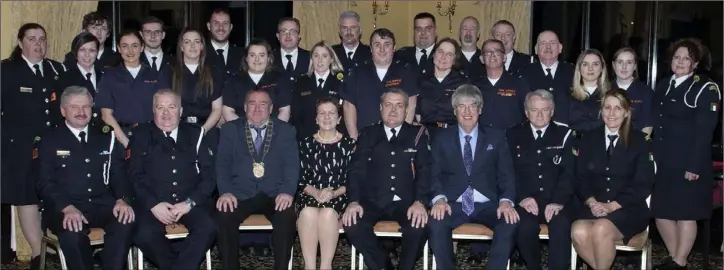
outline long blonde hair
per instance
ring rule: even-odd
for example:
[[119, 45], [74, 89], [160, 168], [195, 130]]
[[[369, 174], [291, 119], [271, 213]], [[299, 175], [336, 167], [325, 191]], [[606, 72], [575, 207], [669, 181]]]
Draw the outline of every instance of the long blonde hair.
[[620, 103], [622, 108], [625, 110], [628, 115], [624, 119], [619, 129], [619, 133], [621, 141], [626, 149], [629, 144], [629, 135], [631, 131], [632, 114], [631, 101], [628, 96], [627, 91], [619, 88], [614, 88], [602, 95], [600, 102], [600, 106], [601, 110], [600, 114], [603, 114], [603, 110], [605, 105], [605, 100], [610, 97], [617, 99]]
[[588, 93], [585, 88], [580, 70], [582, 64], [585, 57], [589, 55], [596, 55], [599, 59], [602, 65], [601, 70], [601, 74], [598, 79], [597, 86], [599, 90], [600, 98], [604, 97], [607, 91], [610, 90], [610, 84], [607, 73], [607, 68], [606, 63], [601, 52], [595, 49], [587, 49], [582, 52], [578, 57], [573, 78], [573, 84], [572, 88], [571, 95], [575, 100], [581, 101], [585, 100], [589, 97]]
[[310, 58], [308, 70], [307, 75], [311, 76], [314, 75], [314, 70], [315, 72], [314, 66], [313, 55], [316, 48], [321, 47], [326, 49], [330, 56], [331, 60], [329, 69], [331, 74], [337, 74], [343, 72], [344, 69], [340, 60], [330, 45], [323, 40], [313, 46], [310, 51]]

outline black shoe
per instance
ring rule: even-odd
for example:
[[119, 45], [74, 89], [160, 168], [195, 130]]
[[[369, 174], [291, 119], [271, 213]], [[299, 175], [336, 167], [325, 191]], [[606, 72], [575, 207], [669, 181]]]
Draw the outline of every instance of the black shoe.
[[93, 260], [94, 266], [99, 267], [99, 269], [102, 265], [102, 250], [100, 250], [95, 252], [94, 252], [93, 256]]
[[[399, 256], [396, 251], [391, 251], [389, 254], [390, 261], [393, 266], [395, 265], [399, 266]], [[394, 269], [393, 267], [392, 269]]]
[[[673, 258], [669, 257], [668, 257], [660, 264], [653, 266], [653, 270], [670, 270], [681, 269], [678, 267], [680, 267], [677, 263], [673, 261]], [[684, 269], [686, 269], [685, 266]]]
[[467, 258], [466, 263], [470, 265], [475, 265], [482, 264], [483, 260], [483, 258], [482, 254], [472, 254]]
[[30, 264], [30, 270], [39, 270], [40, 268], [41, 261], [40, 260], [40, 256], [35, 256], [37, 257], [32, 258]]

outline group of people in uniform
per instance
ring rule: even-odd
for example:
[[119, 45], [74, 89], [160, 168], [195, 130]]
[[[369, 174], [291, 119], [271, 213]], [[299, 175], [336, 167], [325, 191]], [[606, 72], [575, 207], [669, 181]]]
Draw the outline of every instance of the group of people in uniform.
[[[583, 50], [574, 65], [557, 60], [564, 47], [553, 30], [538, 33], [533, 56], [515, 51], [515, 25], [503, 19], [495, 23], [480, 48], [481, 26], [474, 16], [460, 21], [459, 40], [437, 37], [436, 18], [425, 11], [414, 16], [414, 45], [397, 49], [394, 33], [385, 28], [375, 29], [363, 45], [359, 14], [348, 10], [339, 15], [340, 44], [315, 43], [309, 51], [299, 47], [301, 24], [296, 18], [282, 18], [277, 25], [280, 50], [273, 50], [267, 40], [253, 38], [243, 50], [227, 40], [233, 27], [227, 10], [213, 10], [206, 30], [186, 29], [179, 35], [175, 56], [161, 50], [165, 23], [153, 16], [142, 21], [140, 30], [121, 31], [116, 51], [103, 45], [110, 35], [107, 18], [95, 11], [83, 17], [83, 32], [75, 37], [63, 64], [46, 58], [48, 36], [41, 24], [27, 23], [18, 30], [17, 47], [11, 57], [2, 61], [2, 202], [17, 206], [22, 230], [32, 249], [32, 268], [39, 268], [40, 241], [46, 229], [57, 235], [70, 270], [93, 268], [92, 250], [87, 237], [90, 228], [104, 228], [103, 269], [122, 269], [130, 246], [138, 246], [159, 269], [178, 269], [201, 264], [205, 252], [216, 242], [223, 269], [239, 269], [239, 224], [253, 214], [264, 214], [273, 226], [274, 269], [287, 269], [298, 230], [306, 269], [317, 268], [317, 246], [321, 253], [320, 269], [331, 269], [341, 222], [348, 240], [362, 254], [369, 269], [393, 269], [388, 249], [373, 234], [377, 221], [397, 221], [402, 235], [398, 269], [413, 269], [427, 240], [439, 269], [455, 269], [452, 230], [464, 223], [482, 223], [495, 232], [486, 268], [503, 270], [516, 248], [528, 269], [541, 269], [539, 224], [549, 225], [549, 269], [568, 269], [572, 243], [578, 254], [594, 269], [611, 268], [617, 241], [628, 242], [654, 219], [671, 256], [654, 269], [684, 269], [696, 235], [696, 221], [711, 214], [710, 146], [721, 104], [719, 86], [695, 70], [707, 51], [696, 39], [684, 39], [672, 44], [669, 57], [672, 76], [652, 89], [637, 79], [637, 52], [625, 46], [608, 60], [596, 49]], [[181, 246], [173, 246], [165, 236], [167, 226], [185, 226], [189, 233]], [[479, 244], [470, 259], [480, 261]]]

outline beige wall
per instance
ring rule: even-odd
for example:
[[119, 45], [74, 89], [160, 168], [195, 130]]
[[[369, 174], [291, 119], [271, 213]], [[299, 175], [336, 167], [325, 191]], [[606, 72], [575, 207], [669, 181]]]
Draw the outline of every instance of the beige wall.
[[[511, 21], [517, 28], [517, 38], [516, 51], [529, 52], [528, 38], [530, 34], [531, 2], [527, 1], [456, 1], [456, 9], [451, 23], [447, 16], [440, 16], [437, 11], [437, 1], [390, 1], [387, 15], [378, 15], [377, 22], [377, 28], [387, 28], [394, 32], [399, 47], [413, 45], [413, 23], [412, 19], [418, 12], [429, 12], [436, 16], [437, 26], [437, 33], [439, 37], [457, 36], [460, 21], [467, 16], [475, 16], [481, 23], [481, 36], [480, 45], [490, 34], [489, 30], [493, 23], [498, 20], [505, 19]], [[300, 46], [306, 48], [320, 40], [325, 40], [332, 44], [339, 43], [338, 32], [338, 15], [344, 10], [353, 10], [360, 14], [362, 21], [362, 40], [366, 45], [373, 28], [372, 1], [294, 1], [294, 17], [298, 18], [302, 25], [302, 40]], [[449, 7], [451, 1], [441, 1], [443, 8]], [[376, 1], [381, 10], [386, 1]], [[449, 28], [452, 22], [452, 34]]]

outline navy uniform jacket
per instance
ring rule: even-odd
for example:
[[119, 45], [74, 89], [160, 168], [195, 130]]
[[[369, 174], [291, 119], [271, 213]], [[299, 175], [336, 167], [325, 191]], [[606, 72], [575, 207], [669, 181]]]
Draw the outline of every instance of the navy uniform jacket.
[[159, 76], [159, 89], [173, 89], [181, 94], [183, 111], [180, 121], [200, 126], [204, 125], [211, 113], [212, 109], [212, 102], [221, 98], [224, 86], [224, 79], [225, 75], [219, 70], [215, 69], [211, 66], [212, 72], [212, 89], [207, 93], [208, 87], [204, 85], [197, 91], [197, 84], [199, 79], [201, 66], [197, 68], [193, 74], [184, 64], [180, 64], [183, 65], [180, 69], [183, 74], [183, 85], [180, 87], [173, 88], [174, 80], [173, 76], [174, 72], [173, 65], [166, 66], [161, 72]]
[[112, 109], [114, 117], [121, 126], [147, 122], [153, 120], [153, 96], [158, 89], [159, 73], [155, 70], [148, 66], [141, 64], [141, 68], [135, 79], [123, 64], [122, 64], [117, 67], [107, 69], [103, 77], [98, 84], [98, 92], [96, 100], [96, 107], [103, 108]]
[[286, 65], [283, 64], [282, 57], [286, 61], [285, 57], [286, 53], [281, 50], [275, 50], [273, 53], [274, 62], [273, 64], [273, 68], [281, 73], [290, 80], [294, 80], [295, 77], [299, 76], [308, 72], [311, 58], [311, 53], [303, 48], [297, 48], [297, 56], [296, 63], [293, 64], [294, 70], [291, 74], [286, 72]]
[[372, 57], [371, 48], [367, 45], [363, 44], [360, 42], [354, 52], [351, 59], [349, 59], [343, 44], [336, 44], [332, 46], [335, 53], [342, 63], [345, 73], [352, 67], [357, 63], [361, 63], [367, 61], [371, 61]]
[[474, 77], [480, 76], [485, 73], [484, 66], [480, 59], [481, 53], [481, 49], [476, 49], [476, 50], [472, 57], [468, 60], [462, 52], [460, 54], [460, 58], [457, 59], [457, 63], [460, 65], [461, 69], [465, 71], [469, 76]]
[[518, 73], [520, 77], [526, 80], [532, 91], [540, 89], [544, 89], [553, 93], [555, 101], [555, 108], [553, 120], [562, 123], [568, 123], [569, 117], [568, 113], [569, 107], [571, 89], [573, 81], [574, 67], [573, 65], [565, 62], [559, 61], [552, 83], [546, 76], [546, 72], [541, 63], [537, 62], [531, 63], [521, 68]]
[[282, 73], [275, 70], [265, 71], [258, 84], [253, 81], [248, 72], [244, 71], [240, 72], [233, 76], [227, 79], [223, 92], [223, 105], [234, 109], [237, 115], [241, 117], [244, 115], [244, 101], [247, 93], [252, 90], [259, 89], [264, 89], [270, 94], [273, 104], [272, 116], [276, 118], [278, 114], [278, 109], [291, 105], [291, 100], [293, 80]]
[[485, 127], [478, 125], [478, 138], [476, 144], [471, 174], [468, 175], [463, 162], [463, 151], [460, 140], [459, 128], [455, 127], [442, 130], [438, 132], [432, 144], [432, 158], [431, 183], [432, 197], [443, 195], [447, 197], [448, 202], [456, 201], [466, 189], [470, 186], [496, 204], [503, 198], [512, 200], [516, 198], [514, 167], [504, 130]]
[[628, 147], [625, 147], [622, 138], [618, 138], [611, 157], [608, 158], [605, 128], [602, 124], [597, 128], [581, 135], [574, 153], [577, 157], [575, 179], [577, 195], [583, 202], [592, 196], [598, 201], [604, 203], [615, 201], [619, 203], [622, 208], [642, 209], [636, 216], [648, 215], [648, 207], [645, 200], [651, 193], [654, 182], [654, 163], [649, 142], [645, 138], [646, 134], [638, 130], [631, 130], [628, 139]]
[[[118, 66], [122, 61], [121, 55], [107, 47], [103, 49], [103, 54], [96, 60], [95, 65], [101, 69], [103, 69]], [[63, 64], [68, 68], [73, 67], [71, 66], [76, 66], [77, 62], [76, 56], [73, 55], [72, 52], [68, 52], [65, 57]]]
[[508, 59], [507, 61], [511, 61], [509, 66], [507, 70], [510, 74], [515, 75], [517, 75], [522, 68], [534, 62], [531, 57], [530, 55], [513, 50], [513, 55], [512, 59]]
[[[298, 146], [294, 129], [289, 123], [273, 118], [268, 120], [265, 138], [272, 135], [268, 152], [264, 158], [254, 151], [254, 154], [250, 153], [247, 139], [251, 141], [253, 150], [253, 138], [249, 138], [245, 133], [250, 129], [246, 119], [240, 118], [222, 125], [216, 161], [217, 184], [219, 194], [231, 193], [239, 200], [249, 199], [261, 193], [273, 198], [282, 193], [294, 196], [298, 186], [300, 165]], [[265, 171], [263, 177], [259, 179], [253, 175], [252, 166], [255, 161], [263, 162]], [[273, 121], [273, 128], [268, 127]]]
[[[601, 89], [597, 89], [584, 100], [577, 100], [571, 96], [568, 111], [569, 119], [567, 123], [571, 129], [576, 130], [579, 134], [599, 127], [603, 123], [600, 117], [601, 105]], [[556, 109], [556, 113], [558, 113]]]
[[419, 131], [422, 127], [403, 123], [397, 132], [397, 138], [391, 142], [388, 140], [382, 122], [367, 127], [362, 130], [354, 153], [352, 157], [347, 188], [349, 202], [358, 202], [363, 201], [374, 204], [382, 210], [391, 202], [396, 194], [404, 205], [409, 205], [416, 201], [420, 201], [423, 205], [427, 205], [430, 199], [429, 193], [430, 189], [429, 175], [431, 163], [429, 140], [429, 136], [426, 130]]
[[357, 114], [357, 126], [359, 130], [367, 126], [381, 121], [379, 105], [380, 107], [381, 95], [386, 92], [389, 88], [400, 88], [410, 96], [416, 96], [418, 92], [417, 77], [414, 70], [409, 65], [395, 59], [388, 69], [382, 80], [380, 80], [373, 62], [368, 62], [362, 63], [350, 69], [346, 78], [343, 91], [341, 95], [344, 100], [356, 106]]
[[[646, 127], [652, 127], [653, 125], [652, 105], [653, 101], [654, 91], [643, 82], [635, 79], [626, 90], [632, 106], [632, 125], [634, 129], [641, 130]], [[614, 79], [611, 86], [615, 88], [620, 88]]]
[[502, 75], [494, 85], [492, 85], [486, 74], [474, 79], [473, 84], [479, 88], [483, 97], [483, 104], [482, 113], [479, 120], [480, 124], [484, 126], [502, 129], [507, 129], [522, 122], [526, 119], [524, 106], [526, 94], [530, 92], [530, 88], [525, 81], [504, 71]]
[[438, 123], [445, 123], [449, 125], [455, 125], [457, 122], [452, 105], [452, 95], [459, 85], [470, 84], [470, 80], [464, 71], [452, 70], [441, 82], [435, 77], [434, 72], [421, 75], [418, 80], [419, 94], [416, 107], [417, 112], [420, 116], [420, 123], [427, 125], [435, 125]]
[[656, 88], [654, 99], [654, 117], [655, 122], [653, 131], [654, 143], [654, 152], [660, 165], [669, 168], [680, 168], [696, 174], [701, 174], [711, 170], [711, 143], [718, 116], [721, 112], [720, 89], [716, 84], [707, 78], [700, 75], [690, 77], [677, 87], [669, 89], [669, 80], [662, 80]]
[[[59, 100], [63, 92], [68, 86], [78, 86], [85, 87], [95, 99], [97, 95], [97, 90], [93, 83], [86, 78], [85, 73], [81, 72], [76, 63], [71, 66], [66, 66], [67, 72], [61, 74], [56, 82], [57, 84], [57, 93], [56, 95]], [[90, 124], [98, 127], [102, 127], [106, 124], [102, 121], [102, 117], [100, 112], [100, 108], [94, 107], [92, 111], [92, 118]], [[103, 70], [99, 65], [94, 65], [95, 82], [98, 86], [104, 72]], [[58, 118], [56, 123], [59, 125], [64, 123], [64, 120], [60, 112], [60, 102], [57, 102], [54, 109]]]
[[414, 70], [416, 75], [435, 71], [434, 70], [433, 57], [434, 52], [427, 52], [427, 60], [422, 63], [418, 63], [416, 56], [416, 46], [407, 46], [396, 50], [393, 57], [395, 61], [400, 61], [403, 63], [407, 63]]
[[[159, 63], [157, 59], [158, 70], [159, 72], [168, 66], [171, 65], [176, 62], [175, 59], [176, 56], [172, 54], [164, 52], [162, 52], [163, 56], [163, 57], [160, 63]], [[152, 67], [151, 60], [151, 59], [147, 57], [146, 52], [142, 51], [140, 56], [140, 60], [141, 62], [149, 67]]]
[[46, 209], [59, 213], [67, 206], [72, 205], [83, 211], [91, 211], [96, 206], [113, 206], [119, 198], [130, 202], [133, 196], [132, 188], [127, 178], [122, 145], [116, 142], [109, 126], [88, 126], [87, 145], [81, 145], [79, 137], [75, 136], [67, 125], [63, 123], [56, 128], [45, 133], [37, 143], [36, 154], [36, 172], [38, 177], [37, 188], [46, 205]]
[[535, 139], [536, 134], [530, 123], [526, 121], [508, 130], [506, 135], [508, 144], [513, 156], [516, 180], [516, 195], [515, 202], [520, 203], [523, 199], [532, 197], [540, 207], [551, 203], [567, 205], [574, 193], [573, 182], [575, 161], [572, 152], [572, 148], [575, 138], [574, 132], [566, 126], [551, 122], [539, 140]]
[[291, 118], [290, 122], [296, 129], [297, 139], [300, 140], [313, 135], [319, 130], [316, 122], [317, 110], [317, 101], [322, 98], [334, 98], [338, 100], [339, 108], [338, 115], [341, 117], [340, 122], [337, 126], [337, 131], [346, 134], [346, 128], [343, 120], [344, 116], [342, 109], [341, 109], [343, 101], [341, 98], [340, 93], [343, 87], [344, 73], [342, 72], [334, 74], [330, 72], [324, 82], [322, 89], [316, 86], [319, 84], [315, 75], [303, 75], [297, 78], [293, 87], [291, 107]]
[[[215, 69], [219, 72], [223, 74], [231, 76], [241, 71], [241, 64], [243, 60], [245, 53], [243, 48], [237, 47], [233, 44], [229, 44], [226, 60], [222, 61], [223, 59], [214, 48], [210, 40], [205, 47], [206, 53], [206, 61], [211, 61]], [[224, 76], [224, 81], [226, 78]]]
[[173, 204], [185, 201], [188, 197], [199, 205], [211, 203], [211, 195], [215, 188], [214, 164], [212, 148], [203, 135], [201, 128], [190, 124], [179, 123], [177, 137], [174, 145], [154, 123], [144, 123], [134, 128], [126, 153], [130, 176], [142, 209], [150, 209], [162, 202]]

